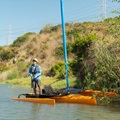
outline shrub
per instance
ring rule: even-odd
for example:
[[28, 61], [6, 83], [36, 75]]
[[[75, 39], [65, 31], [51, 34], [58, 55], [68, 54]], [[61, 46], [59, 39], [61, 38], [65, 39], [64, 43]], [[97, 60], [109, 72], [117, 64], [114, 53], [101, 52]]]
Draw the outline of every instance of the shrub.
[[58, 25], [56, 26], [51, 27], [51, 31], [56, 32], [60, 26]]
[[16, 78], [19, 78], [20, 77], [18, 72], [15, 70], [12, 71], [12, 72], [8, 74], [7, 79], [12, 80]]
[[4, 60], [8, 60], [14, 57], [14, 53], [12, 51], [8, 50], [3, 50], [0, 54], [1, 59], [4, 61]]
[[50, 74], [51, 76], [55, 76], [60, 79], [66, 78], [65, 77], [65, 63], [61, 62], [59, 62], [55, 64], [51, 67], [50, 72]]
[[0, 50], [4, 49], [2, 48], [4, 47], [0, 46]]
[[[108, 44], [109, 43], [105, 43], [101, 41], [97, 42], [98, 44], [95, 48], [96, 64], [96, 75], [97, 79], [98, 79], [96, 84], [99, 84], [98, 88], [99, 87], [104, 86], [104, 87], [109, 89], [107, 90], [113, 90], [111, 89], [117, 88], [117, 84], [120, 80], [120, 63], [119, 65], [120, 61], [119, 56], [120, 50], [119, 46], [120, 44], [119, 40], [115, 40], [117, 41], [112, 41], [112, 42]], [[113, 42], [115, 43], [112, 43]], [[115, 49], [116, 48], [118, 49]]]
[[24, 41], [25, 43], [28, 39], [28, 36], [34, 33], [27, 33], [24, 35], [19, 37], [15, 40], [11, 46], [14, 47], [19, 47], [24, 44]]
[[58, 58], [63, 58], [64, 54], [63, 56], [63, 46], [61, 46], [55, 49], [55, 51], [54, 56]]
[[84, 58], [87, 54], [86, 55], [87, 49], [91, 44], [93, 42], [97, 40], [98, 38], [99, 37], [95, 34], [90, 34], [86, 36], [85, 35], [81, 36], [80, 34], [76, 34], [75, 37], [75, 42], [74, 42], [70, 45], [72, 45], [72, 52], [76, 54], [79, 58], [82, 57]]
[[10, 67], [6, 66], [2, 67], [0, 67], [0, 72], [2, 72], [10, 69]]
[[47, 24], [46, 24], [44, 28], [39, 32], [41, 33], [49, 33], [51, 30], [52, 25], [49, 23]]

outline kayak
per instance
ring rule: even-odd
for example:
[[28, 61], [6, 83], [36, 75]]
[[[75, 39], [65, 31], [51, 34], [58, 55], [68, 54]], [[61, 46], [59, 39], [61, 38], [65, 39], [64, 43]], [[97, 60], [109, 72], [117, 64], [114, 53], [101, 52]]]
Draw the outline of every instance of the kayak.
[[36, 96], [33, 94], [31, 94], [27, 93], [29, 94], [24, 94], [25, 96], [25, 98], [20, 98], [20, 96], [17, 98], [12, 98], [12, 100], [16, 100], [20, 101], [31, 102], [35, 103], [48, 104], [63, 103], [71, 103], [84, 104], [93, 105], [97, 105], [97, 103], [96, 98], [94, 98], [91, 96], [84, 96], [79, 94], [75, 94], [61, 95], [43, 95], [45, 94]]
[[85, 91], [78, 93], [85, 96], [92, 96], [96, 94], [99, 98], [100, 97], [106, 96], [110, 98], [114, 98], [118, 96], [117, 95], [115, 92], [104, 92], [104, 93], [100, 91], [96, 90], [85, 90]]

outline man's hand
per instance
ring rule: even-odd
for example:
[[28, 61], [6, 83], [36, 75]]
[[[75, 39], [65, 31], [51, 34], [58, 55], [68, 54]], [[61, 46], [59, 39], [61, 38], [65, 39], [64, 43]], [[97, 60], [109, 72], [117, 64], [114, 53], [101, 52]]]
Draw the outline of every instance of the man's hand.
[[30, 74], [31, 77], [34, 75]]

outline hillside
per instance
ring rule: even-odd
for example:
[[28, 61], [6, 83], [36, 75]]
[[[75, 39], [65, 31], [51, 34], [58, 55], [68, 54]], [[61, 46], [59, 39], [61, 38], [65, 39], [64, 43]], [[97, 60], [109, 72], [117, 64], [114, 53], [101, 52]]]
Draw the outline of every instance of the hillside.
[[[120, 16], [114, 18], [109, 18], [103, 21], [97, 22], [72, 23], [66, 23], [67, 44], [69, 65], [70, 69], [69, 74], [77, 77], [77, 81], [79, 86], [84, 87], [96, 88], [100, 89], [100, 86], [106, 83], [104, 83], [103, 79], [109, 80], [110, 85], [113, 82], [117, 84], [120, 82], [120, 25]], [[40, 64], [42, 68], [44, 75], [55, 76], [64, 77], [63, 72], [63, 68], [58, 71], [59, 73], [56, 72], [61, 66], [64, 66], [63, 49], [63, 43], [62, 38], [61, 25], [54, 26], [47, 24], [38, 34], [29, 32], [24, 35], [19, 37], [9, 46], [0, 47], [0, 66], [1, 80], [10, 79], [18, 77], [27, 77], [27, 70], [30, 65], [33, 58], [38, 58]], [[116, 88], [116, 85], [111, 85], [108, 89]], [[56, 71], [54, 70], [57, 65]], [[100, 84], [97, 86], [94, 84]], [[110, 65], [114, 63], [111, 67]], [[105, 84], [105, 88], [107, 87]]]

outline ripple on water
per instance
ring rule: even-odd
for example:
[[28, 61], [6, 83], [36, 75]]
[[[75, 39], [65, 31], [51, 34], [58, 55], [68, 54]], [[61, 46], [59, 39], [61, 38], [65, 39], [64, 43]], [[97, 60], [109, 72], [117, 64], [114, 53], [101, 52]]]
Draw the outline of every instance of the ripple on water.
[[4, 91], [0, 94], [0, 120], [120, 120], [120, 107], [119, 105], [109, 106], [92, 106], [77, 104], [60, 104], [60, 103], [53, 106], [52, 105], [48, 105], [31, 103], [17, 101], [13, 101], [9, 99], [12, 97], [16, 97], [21, 93], [25, 93], [29, 91], [31, 91], [31, 89], [29, 89], [18, 87], [13, 87], [9, 85], [0, 85], [0, 91]]

